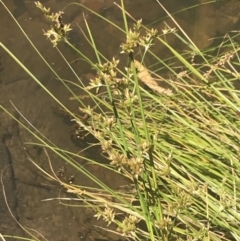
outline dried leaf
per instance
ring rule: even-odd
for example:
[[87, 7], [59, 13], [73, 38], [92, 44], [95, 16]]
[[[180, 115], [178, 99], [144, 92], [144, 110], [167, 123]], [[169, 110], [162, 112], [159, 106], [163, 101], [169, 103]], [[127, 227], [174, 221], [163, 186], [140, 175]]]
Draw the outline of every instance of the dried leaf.
[[162, 94], [162, 93], [170, 96], [171, 95], [173, 94], [171, 90], [169, 89], [164, 88], [158, 85], [157, 81], [154, 80], [149, 72], [139, 61], [135, 60], [134, 59], [135, 66], [138, 70], [138, 78], [145, 84], [150, 88], [155, 91]]

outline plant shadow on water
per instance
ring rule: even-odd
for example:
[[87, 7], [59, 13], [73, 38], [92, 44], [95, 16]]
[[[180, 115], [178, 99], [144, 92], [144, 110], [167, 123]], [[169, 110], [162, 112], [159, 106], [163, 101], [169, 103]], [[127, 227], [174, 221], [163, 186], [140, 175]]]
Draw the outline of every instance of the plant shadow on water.
[[[64, 191], [62, 186], [46, 178], [42, 171], [30, 164], [29, 159], [33, 159], [46, 173], [52, 173], [52, 168], [59, 179], [66, 182], [72, 182], [77, 185], [98, 188], [94, 182], [60, 159], [58, 155], [47, 152], [39, 145], [25, 145], [25, 142], [36, 142], [36, 139], [17, 122], [8, 117], [6, 113], [0, 112], [1, 125], [10, 136], [4, 143], [11, 155], [6, 165], [11, 165], [13, 169], [13, 182], [15, 187], [6, 185], [6, 179], [3, 180], [8, 200], [15, 198], [16, 204], [13, 208], [13, 213], [22, 226], [37, 231], [34, 236], [42, 240], [41, 234], [49, 240], [111, 240], [120, 240], [119, 236], [104, 231], [93, 226], [103, 226], [102, 222], [93, 218], [95, 213], [91, 209], [79, 208], [85, 203], [74, 200], [75, 196]], [[91, 173], [111, 188], [115, 189], [128, 183], [126, 179], [96, 164], [89, 163], [88, 158], [104, 164], [109, 164], [101, 154], [101, 149], [96, 146], [87, 149], [89, 143], [96, 141], [91, 138], [79, 136], [74, 136], [76, 130], [74, 125], [65, 114], [57, 113], [53, 110], [59, 110], [52, 98], [50, 97], [12, 61], [10, 57], [3, 53], [2, 62], [3, 67], [0, 84], [1, 105], [12, 113], [16, 120], [23, 121], [23, 117], [17, 112], [9, 102], [9, 98], [19, 110], [37, 129], [51, 140], [58, 147], [73, 153], [80, 153], [84, 158], [73, 157], [74, 161], [84, 167]], [[38, 78], [49, 91], [73, 112], [78, 112], [79, 103], [71, 100], [72, 96], [66, 89], [59, 80], [52, 76], [52, 72], [47, 69], [38, 56], [34, 55], [34, 51], [29, 50], [29, 44], [13, 24], [13, 29], [5, 28], [2, 42], [8, 46]], [[81, 90], [69, 82], [74, 77], [72, 72], [41, 34], [41, 29], [48, 29], [47, 24], [29, 1], [25, 1], [24, 12], [17, 11], [16, 16], [33, 42], [48, 61], [72, 89], [76, 93], [81, 96]], [[110, 59], [113, 55], [122, 58], [119, 53], [119, 46], [124, 40], [124, 35], [118, 32], [107, 24], [102, 22], [93, 14], [89, 14], [88, 21], [98, 45], [98, 49]], [[87, 47], [87, 42], [78, 27], [79, 25], [86, 31], [83, 26], [84, 20], [80, 11], [75, 8], [73, 13], [66, 11], [66, 22], [71, 21], [73, 28], [73, 33], [70, 37], [75, 45], [94, 62], [96, 58], [93, 50]], [[69, 62], [74, 62], [72, 66], [78, 75], [87, 83], [92, 79], [95, 73], [84, 61], [79, 60], [79, 54], [62, 44], [59, 48]], [[129, 2], [126, 6], [127, 10], [138, 18], [145, 10], [146, 6], [152, 6], [154, 11], [149, 10], [149, 15], [144, 14], [146, 24], [152, 23], [154, 14], [159, 18], [162, 10], [155, 4], [149, 4], [146, 0], [141, 2], [137, 9]], [[108, 1], [102, 1], [97, 8], [103, 15], [122, 26], [121, 11], [117, 14], [117, 8]], [[17, 227], [11, 228], [14, 221], [9, 215], [0, 221], [0, 233], [18, 235], [23, 235], [17, 231]], [[185, 24], [185, 29], [194, 29], [184, 13], [179, 15], [178, 23]], [[68, 3], [60, 0], [57, 6], [55, 1], [46, 1], [47, 6], [59, 10]], [[184, 6], [168, 2], [174, 9], [167, 8], [171, 12], [175, 12]], [[6, 13], [1, 19], [6, 26], [12, 21]], [[155, 48], [156, 54], [164, 55], [164, 45]], [[169, 37], [168, 41], [171, 45], [178, 46], [176, 39]], [[156, 23], [153, 27], [159, 30], [163, 29], [163, 23]], [[88, 105], [94, 104], [90, 98], [82, 100]], [[198, 22], [198, 29], [203, 28], [207, 23]], [[146, 62], [151, 64], [152, 56], [147, 56]], [[89, 9], [94, 6], [94, 0], [88, 4]], [[0, 199], [0, 205], [5, 205], [5, 200]], [[53, 198], [52, 200], [43, 202], [40, 200]], [[189, 17], [194, 13], [189, 9]], [[232, 17], [232, 26], [236, 23]], [[27, 152], [21, 147], [26, 146]], [[205, 48], [209, 43], [203, 43]], [[3, 171], [3, 177], [8, 174]], [[16, 6], [9, 6], [14, 10]], [[213, 33], [219, 31], [220, 26]], [[63, 197], [62, 201], [56, 197]], [[86, 150], [82, 152], [79, 147]]]

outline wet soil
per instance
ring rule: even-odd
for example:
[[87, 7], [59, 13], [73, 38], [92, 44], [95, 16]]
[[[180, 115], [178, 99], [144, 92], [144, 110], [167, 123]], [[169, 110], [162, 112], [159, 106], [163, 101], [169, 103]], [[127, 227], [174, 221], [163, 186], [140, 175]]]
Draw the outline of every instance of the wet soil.
[[[45, 199], [61, 197], [72, 197], [65, 193], [61, 186], [47, 179], [28, 159], [28, 154], [45, 170], [50, 171], [48, 158], [44, 151], [36, 146], [26, 144], [26, 142], [38, 142], [18, 121], [24, 122], [28, 126], [27, 120], [53, 143], [60, 148], [66, 149], [77, 154], [87, 143], [72, 142], [71, 138], [72, 126], [57, 115], [54, 110], [60, 106], [1, 48], [0, 53], [0, 104], [12, 114], [15, 120], [4, 112], [0, 110], [0, 169], [2, 177], [2, 182], [0, 190], [0, 233], [14, 235], [29, 236], [18, 225], [17, 220], [21, 226], [41, 240], [45, 238], [49, 240], [67, 240], [71, 241], [82, 240], [89, 241], [106, 240], [124, 240], [122, 238], [93, 227], [103, 225], [93, 217], [94, 213], [90, 210], [66, 205], [56, 200], [48, 201], [41, 201]], [[62, 84], [52, 73], [23, 35], [1, 4], [0, 3], [1, 21], [1, 42], [39, 79], [40, 83], [65, 105], [72, 110], [78, 110], [78, 103], [69, 100], [71, 95]], [[75, 78], [59, 54], [46, 39], [42, 33], [42, 29], [49, 29], [48, 23], [44, 19], [41, 12], [35, 8], [34, 2], [29, 0], [5, 0], [4, 2], [19, 22], [28, 36], [45, 58], [63, 79], [74, 80]], [[100, 50], [104, 52], [107, 57], [119, 56], [119, 44], [125, 40], [123, 34], [110, 26], [102, 22], [89, 12], [73, 5], [65, 11], [64, 21], [72, 23], [73, 30], [69, 36], [74, 45], [90, 58], [95, 59], [94, 54], [78, 27], [84, 28], [83, 17], [82, 13], [84, 12]], [[176, 15], [176, 19], [187, 32], [194, 38], [200, 38], [194, 28], [201, 32], [205, 31], [204, 40], [199, 42], [200, 47], [207, 47], [211, 43], [210, 38], [224, 31], [214, 22], [217, 16], [220, 20], [225, 32], [233, 29], [239, 21], [235, 11], [240, 7], [238, 1], [232, 0], [220, 5], [212, 5], [206, 16], [203, 11], [190, 10], [185, 14]], [[164, 13], [155, 1], [143, 0], [138, 0], [138, 7], [130, 0], [126, 4], [126, 9], [137, 18], [143, 17], [143, 22], [148, 24], [163, 17]], [[112, 21], [122, 26], [121, 14], [111, 0], [90, 0], [81, 2], [86, 6], [100, 13]], [[76, 173], [74, 169], [52, 153], [48, 152], [53, 168], [56, 172], [63, 166], [67, 167], [66, 178], [74, 175], [76, 184], [95, 186], [93, 182], [80, 173]], [[113, 188], [126, 184], [126, 180], [99, 167], [92, 165], [87, 165], [88, 170], [108, 185]], [[78, 61], [73, 67], [77, 74], [83, 78], [93, 74], [91, 69], [84, 61]], [[46, 0], [41, 2], [54, 11], [59, 11], [72, 1], [62, 0]], [[183, 1], [177, 6], [178, 0], [162, 1], [171, 13], [188, 6], [189, 1]], [[60, 44], [59, 48], [69, 61], [80, 59], [78, 55], [64, 44]], [[101, 162], [106, 162], [97, 148], [82, 154]], [[151, 26], [161, 31], [164, 25], [163, 21], [158, 21]], [[168, 38], [169, 43], [176, 47], [182, 48], [174, 38]], [[164, 46], [155, 46], [155, 54], [163, 54]], [[79, 164], [86, 165], [85, 161], [80, 158], [75, 158]], [[6, 205], [4, 193], [13, 215], [11, 215]], [[70, 86], [77, 94], [81, 95], [79, 89]], [[192, 25], [195, 20], [196, 25]]]

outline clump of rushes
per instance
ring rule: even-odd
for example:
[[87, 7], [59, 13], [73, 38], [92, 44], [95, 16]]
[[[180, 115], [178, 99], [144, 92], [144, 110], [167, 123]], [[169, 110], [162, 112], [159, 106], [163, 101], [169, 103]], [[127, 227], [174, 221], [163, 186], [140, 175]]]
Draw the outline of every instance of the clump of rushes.
[[[204, 239], [213, 240], [228, 239], [232, 234], [239, 235], [238, 227], [239, 221], [236, 201], [238, 190], [236, 183], [238, 179], [237, 162], [238, 151], [233, 147], [237, 145], [238, 135], [234, 123], [229, 121], [236, 118], [236, 107], [240, 102], [225, 79], [231, 72], [234, 78], [235, 70], [230, 72], [226, 66], [237, 52], [236, 50], [230, 54], [225, 54], [219, 58], [208, 59], [190, 42], [191, 48], [195, 51], [183, 57], [164, 41], [155, 29], [147, 29], [139, 19], [133, 27], [129, 29], [125, 20], [126, 42], [121, 45], [121, 54], [127, 54], [129, 60], [124, 71], [118, 68], [119, 60], [113, 59], [104, 63], [92, 64], [96, 70], [96, 76], [84, 90], [96, 89], [97, 94], [102, 87], [106, 90], [99, 99], [98, 95], [90, 95], [98, 104], [99, 109], [80, 107], [81, 112], [89, 116], [85, 123], [79, 118], [75, 119], [80, 129], [84, 128], [97, 138], [104, 154], [109, 160], [110, 165], [115, 168], [134, 183], [136, 192], [132, 198], [126, 200], [117, 197], [118, 202], [101, 199], [104, 204], [104, 208], [99, 208], [96, 217], [102, 217], [108, 224], [115, 223], [118, 227], [117, 231], [121, 234], [136, 239], [165, 240], [193, 240]], [[155, 58], [157, 64], [165, 65], [173, 75], [171, 79], [163, 80], [171, 86], [171, 91], [160, 86], [156, 79], [158, 75], [149, 71], [144, 65], [144, 59], [147, 53], [151, 53]], [[172, 62], [177, 61], [182, 64], [183, 71], [177, 73], [172, 67], [167, 65], [150, 51], [156, 42], [162, 42], [173, 54]], [[192, 53], [202, 55], [205, 70], [192, 64]], [[166, 26], [163, 30], [163, 36], [167, 34], [174, 34], [181, 39], [176, 29]], [[133, 55], [137, 52], [142, 52], [142, 59], [138, 62]], [[148, 91], [140, 86], [141, 81], [153, 91]], [[122, 219], [116, 214], [118, 209], [126, 216]], [[222, 88], [229, 93], [227, 99], [222, 93]], [[140, 222], [145, 222], [144, 228], [137, 227]], [[93, 46], [95, 46], [89, 27], [88, 29]], [[136, 205], [132, 205], [132, 199], [138, 200]], [[101, 106], [106, 109], [101, 112]], [[57, 19], [52, 17], [53, 23]], [[96, 56], [99, 52], [95, 48]], [[229, 110], [226, 116], [227, 105]], [[50, 13], [43, 8], [44, 12]]]
[[[85, 91], [93, 101], [94, 106], [88, 106], [79, 98], [74, 97], [80, 104], [79, 109], [81, 113], [71, 113], [77, 125], [76, 134], [83, 130], [98, 139], [102, 153], [110, 162], [105, 167], [119, 173], [128, 178], [131, 183], [131, 191], [112, 190], [73, 160], [62, 155], [63, 150], [59, 151], [51, 146], [46, 145], [70, 164], [96, 182], [100, 188], [96, 189], [64, 183], [56, 177], [52, 177], [67, 189], [67, 192], [72, 193], [97, 212], [95, 217], [104, 219], [109, 226], [112, 222], [117, 225], [117, 233], [133, 240], [165, 241], [170, 240], [240, 240], [240, 212], [239, 199], [240, 195], [239, 108], [240, 104], [239, 91], [236, 87], [239, 81], [239, 44], [236, 36], [225, 38], [221, 45], [206, 51], [199, 50], [170, 14], [168, 14], [176, 27], [166, 25], [160, 34], [154, 29], [149, 29], [143, 25], [141, 20], [135, 22], [134, 26], [130, 29], [126, 20], [127, 15], [124, 9], [123, 0], [121, 0], [121, 6], [116, 5], [122, 10], [125, 28], [126, 41], [120, 45], [121, 51], [128, 59], [124, 69], [119, 68], [119, 59], [107, 60], [98, 50], [87, 21], [85, 21], [89, 38], [84, 34], [95, 51], [98, 63], [93, 63], [67, 40], [66, 35], [71, 26], [62, 23], [62, 11], [54, 14], [37, 2], [36, 6], [41, 9], [51, 23], [51, 29], [45, 33], [56, 48], [59, 41], [64, 41], [96, 69], [96, 77], [91, 80], [88, 86], [79, 84], [79, 88]], [[186, 45], [188, 51], [180, 55], [165, 39], [165, 34], [172, 34]], [[147, 54], [151, 55], [155, 67], [170, 72], [168, 77], [160, 77], [157, 70], [153, 71], [144, 64]], [[163, 44], [173, 55], [165, 60], [154, 53], [154, 45]], [[148, 90], [142, 87], [141, 82], [148, 86]], [[199, 60], [195, 64], [195, 56], [199, 56]], [[96, 89], [94, 95], [90, 90]], [[141, 58], [136, 60], [135, 55]], [[165, 89], [165, 85], [171, 89]]]

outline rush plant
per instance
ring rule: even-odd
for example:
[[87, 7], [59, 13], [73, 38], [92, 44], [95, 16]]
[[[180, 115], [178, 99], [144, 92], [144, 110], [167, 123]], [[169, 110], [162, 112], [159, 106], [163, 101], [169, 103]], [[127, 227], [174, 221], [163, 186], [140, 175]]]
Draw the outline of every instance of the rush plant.
[[[44, 33], [56, 49], [59, 42], [63, 41], [73, 49], [95, 69], [96, 75], [85, 87], [80, 80], [78, 87], [93, 100], [94, 106], [86, 105], [82, 99], [70, 89], [74, 100], [79, 101], [79, 113], [73, 113], [52, 96], [71, 117], [77, 125], [76, 136], [80, 136], [82, 131], [96, 138], [102, 153], [109, 162], [105, 167], [126, 177], [129, 181], [131, 192], [120, 192], [110, 188], [69, 157], [67, 150], [62, 150], [38, 137], [40, 145], [58, 154], [61, 158], [92, 179], [99, 185], [99, 189], [78, 186], [63, 182], [54, 174], [50, 177], [60, 183], [69, 193], [73, 193], [89, 207], [95, 209], [96, 217], [105, 220], [107, 225], [114, 223], [117, 227], [116, 232], [132, 240], [240, 240], [240, 220], [239, 205], [240, 185], [239, 142], [240, 138], [239, 127], [239, 111], [240, 101], [237, 86], [239, 79], [239, 44], [235, 40], [236, 36], [225, 38], [222, 44], [211, 49], [200, 51], [177, 23], [172, 15], [158, 2], [175, 24], [174, 28], [166, 25], [162, 32], [144, 26], [141, 20], [133, 19], [135, 23], [129, 26], [127, 18], [132, 16], [125, 11], [123, 0], [117, 5], [122, 13], [124, 25], [123, 29], [99, 15], [95, 14], [125, 34], [126, 40], [120, 46], [122, 55], [126, 55], [125, 61], [116, 58], [108, 59], [99, 51], [91, 30], [85, 18], [86, 31], [84, 34], [95, 53], [98, 63], [92, 61], [70, 43], [66, 35], [71, 29], [71, 25], [62, 23], [63, 12], [53, 13], [39, 2], [35, 3], [50, 22], [50, 29]], [[187, 52], [181, 53], [173, 48], [165, 39], [166, 35], [173, 35], [188, 47]], [[170, 53], [169, 57], [164, 59], [154, 53], [154, 45], [162, 44]], [[2, 44], [0, 45], [39, 83], [38, 79]], [[152, 65], [146, 65], [146, 58], [151, 58]], [[68, 62], [66, 62], [78, 80], [79, 78]], [[169, 73], [164, 77], [160, 75], [162, 71]], [[74, 3], [78, 7], [87, 8], [80, 4]], [[196, 55], [201, 60], [195, 62]], [[35, 161], [31, 161], [41, 169]], [[95, 160], [87, 160], [95, 163]]]

